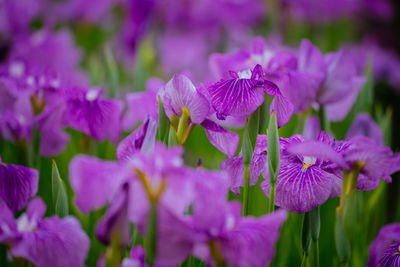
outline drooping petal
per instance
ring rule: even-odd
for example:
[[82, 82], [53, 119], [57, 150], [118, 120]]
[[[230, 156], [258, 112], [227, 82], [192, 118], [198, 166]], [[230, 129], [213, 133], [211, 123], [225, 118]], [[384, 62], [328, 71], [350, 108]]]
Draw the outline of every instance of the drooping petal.
[[148, 118], [144, 123], [131, 133], [131, 134], [121, 141], [117, 147], [116, 155], [119, 162], [128, 161], [135, 151], [141, 150], [145, 153], [149, 153], [154, 149], [156, 132], [157, 132], [157, 123], [153, 118]]
[[270, 113], [274, 112], [276, 114], [278, 127], [282, 127], [283, 126], [289, 122], [292, 116], [294, 111], [294, 107], [293, 105], [286, 97], [282, 96], [275, 96], [275, 97], [272, 102], [270, 108]]
[[239, 142], [239, 136], [237, 133], [229, 131], [224, 128], [216, 123], [208, 119], [206, 119], [200, 124], [205, 128], [206, 134], [211, 144], [212, 144], [222, 152], [226, 154], [230, 157], [233, 157], [237, 149]]
[[176, 115], [181, 116], [182, 112], [182, 108], [186, 108], [189, 112], [191, 121], [196, 124], [199, 124], [205, 119], [209, 112], [209, 104], [206, 98], [201, 94], [197, 90], [190, 80], [184, 75], [174, 75], [172, 79], [165, 85], [164, 91], [162, 95], [164, 103], [170, 105], [173, 111]]
[[69, 168], [69, 174], [71, 185], [76, 194], [76, 204], [83, 212], [87, 213], [94, 209], [104, 206], [107, 202], [111, 201], [114, 195], [124, 180], [124, 175], [122, 169], [116, 162], [102, 160], [92, 157], [84, 155], [77, 155], [71, 162]]
[[29, 199], [35, 195], [38, 189], [38, 183], [39, 175], [37, 170], [32, 169], [22, 166], [10, 164], [5, 164], [0, 162], [0, 197], [14, 213], [25, 207], [28, 203]]
[[232, 266], [251, 266], [258, 267], [267, 266], [273, 258], [275, 253], [274, 248], [275, 244], [279, 238], [280, 234], [280, 229], [287, 216], [286, 211], [280, 210], [260, 218], [245, 217], [241, 220], [236, 227], [223, 236], [222, 240], [218, 242], [224, 259]]
[[78, 220], [71, 216], [61, 219], [57, 217], [46, 218], [38, 223], [36, 228], [22, 233], [22, 239], [12, 243], [12, 248], [10, 252], [14, 257], [21, 257], [27, 259], [38, 267], [45, 267], [50, 265], [56, 267], [83, 266], [89, 249], [90, 241], [86, 234], [82, 229]]
[[[315, 165], [305, 168], [300, 164], [286, 164], [281, 166], [280, 172], [276, 184], [276, 188], [275, 205], [290, 211], [297, 213], [302, 213], [307, 212], [323, 204], [329, 197], [331, 193], [334, 175], [324, 171]], [[269, 197], [269, 181], [265, 180], [261, 185], [262, 188], [265, 194]]]
[[17, 224], [14, 218], [14, 216], [12, 212], [4, 201], [0, 199], [0, 241], [1, 243], [8, 242], [15, 238], [15, 236], [18, 232], [17, 228]]

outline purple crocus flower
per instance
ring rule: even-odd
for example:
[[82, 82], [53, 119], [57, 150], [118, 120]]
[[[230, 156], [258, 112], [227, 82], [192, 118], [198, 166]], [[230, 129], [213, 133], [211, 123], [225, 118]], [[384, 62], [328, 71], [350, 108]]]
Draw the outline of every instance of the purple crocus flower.
[[0, 242], [12, 244], [8, 254], [12, 257], [19, 257], [27, 259], [38, 267], [42, 267], [50, 265], [56, 267], [79, 266], [84, 266], [84, 262], [88, 252], [90, 243], [89, 239], [81, 227], [77, 219], [71, 216], [66, 217], [62, 219], [54, 216], [49, 218], [42, 218], [45, 212], [45, 206], [41, 199], [36, 198], [28, 205], [26, 213], [22, 214], [18, 219], [14, 219], [4, 202], [0, 201], [0, 217], [1, 221]]
[[15, 213], [25, 207], [30, 199], [37, 193], [38, 187], [38, 182], [39, 176], [38, 171], [33, 169], [22, 166], [11, 164], [6, 164], [2, 162], [0, 156], [0, 198], [8, 207], [13, 213]]
[[103, 91], [95, 89], [85, 89], [83, 90], [75, 88], [70, 90], [66, 106], [66, 119], [69, 126], [86, 134], [92, 137], [98, 141], [103, 141], [109, 138], [112, 142], [116, 143], [120, 137], [121, 131], [121, 117], [123, 108], [123, 104], [121, 101], [112, 99], [105, 99], [101, 98]]
[[[346, 166], [345, 162], [335, 150], [330, 147], [330, 140], [326, 133], [322, 131], [317, 138], [317, 141], [305, 141], [301, 135], [295, 135], [286, 139], [280, 138], [280, 169], [276, 183], [276, 188], [275, 205], [290, 211], [298, 213], [305, 213], [323, 204], [328, 198], [336, 193], [335, 189], [335, 185], [339, 179], [336, 175], [326, 170], [332, 167], [332, 163], [337, 163], [342, 166]], [[298, 153], [298, 150], [292, 149], [297, 145], [302, 143], [310, 144], [307, 147], [313, 156], [306, 156], [302, 153]], [[269, 181], [267, 178], [261, 185], [265, 194], [269, 197]]]
[[373, 267], [377, 266], [382, 267], [394, 267], [400, 265], [400, 223], [394, 223], [382, 227], [378, 234], [376, 238], [371, 245], [369, 249], [369, 260], [366, 267]]

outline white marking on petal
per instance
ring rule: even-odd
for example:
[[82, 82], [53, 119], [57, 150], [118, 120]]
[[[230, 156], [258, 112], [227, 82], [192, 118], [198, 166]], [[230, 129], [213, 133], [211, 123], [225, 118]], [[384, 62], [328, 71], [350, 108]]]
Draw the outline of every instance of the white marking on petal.
[[25, 66], [23, 62], [19, 61], [14, 61], [16, 62], [12, 62], [9, 67], [9, 72], [10, 76], [18, 78], [20, 77], [24, 74], [25, 70]]
[[26, 78], [26, 82], [29, 86], [33, 86], [35, 83], [34, 77], [33, 76], [29, 76]]
[[252, 75], [252, 73], [250, 69], [249, 69], [247, 70], [246, 70], [238, 72], [238, 75], [240, 79], [250, 79]]
[[86, 98], [88, 101], [92, 101], [96, 99], [98, 96], [98, 90], [92, 89], [90, 89], [86, 94]]
[[36, 222], [37, 221], [29, 221], [28, 217], [26, 214], [22, 214], [17, 221], [17, 228], [19, 232], [30, 231], [31, 231], [35, 230], [37, 225]]
[[226, 221], [225, 226], [227, 230], [230, 230], [234, 228], [235, 224], [235, 218], [234, 216], [230, 214], [226, 219]]

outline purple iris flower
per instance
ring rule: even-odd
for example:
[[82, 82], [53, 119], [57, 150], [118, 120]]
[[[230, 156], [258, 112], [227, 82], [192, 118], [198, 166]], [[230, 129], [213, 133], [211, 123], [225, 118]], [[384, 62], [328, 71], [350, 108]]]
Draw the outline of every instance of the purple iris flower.
[[88, 252], [90, 243], [89, 239], [81, 227], [77, 219], [71, 216], [66, 217], [62, 219], [54, 216], [49, 218], [43, 218], [46, 207], [40, 198], [36, 198], [29, 203], [26, 213], [20, 215], [18, 219], [14, 219], [13, 215], [4, 202], [0, 201], [0, 242], [10, 244], [9, 256], [25, 258], [34, 264], [39, 267], [50, 266], [62, 267], [73, 266], [84, 266], [84, 262]]
[[372, 267], [376, 266], [383, 267], [394, 267], [400, 265], [400, 223], [394, 223], [382, 227], [378, 234], [376, 238], [371, 245], [369, 249], [369, 260], [366, 267]]
[[131, 250], [128, 258], [124, 258], [121, 264], [121, 267], [148, 267], [148, 266], [145, 262], [145, 251], [141, 245], [135, 247]]
[[22, 166], [11, 164], [6, 164], [2, 162], [0, 156], [0, 198], [8, 207], [13, 213], [15, 213], [25, 207], [30, 199], [37, 193], [38, 187], [38, 182], [39, 176], [38, 171], [33, 169]]
[[293, 106], [289, 100], [282, 95], [278, 87], [272, 82], [264, 78], [264, 72], [261, 65], [256, 65], [253, 70], [246, 70], [238, 73], [230, 71], [231, 79], [221, 79], [223, 80], [207, 86], [202, 90], [204, 94], [209, 100], [215, 112], [218, 119], [223, 120], [228, 116], [239, 117], [247, 116], [253, 113], [264, 101], [265, 92], [266, 93], [275, 97], [271, 105], [271, 112], [275, 112], [277, 114], [278, 126], [282, 126], [288, 122], [293, 112]]
[[181, 117], [184, 109], [188, 111], [190, 117], [189, 128], [195, 125], [201, 125], [205, 130], [210, 142], [219, 150], [231, 157], [235, 154], [239, 141], [239, 134], [227, 130], [207, 117], [213, 113], [210, 109], [210, 104], [208, 100], [192, 83], [185, 75], [174, 75], [173, 77], [160, 92], [166, 113], [172, 122], [177, 117]]
[[121, 133], [121, 127], [123, 104], [121, 101], [112, 99], [105, 99], [101, 98], [103, 91], [95, 89], [80, 89], [76, 88], [68, 91], [68, 95], [66, 103], [66, 116], [67, 123], [70, 127], [80, 131], [92, 137], [98, 141], [103, 141], [109, 138], [112, 142], [116, 143], [120, 137]]
[[[321, 131], [316, 141], [305, 141], [301, 135], [295, 135], [287, 139], [283, 138], [280, 139], [280, 169], [276, 184], [276, 189], [275, 204], [280, 207], [293, 212], [300, 213], [305, 213], [323, 204], [328, 198], [337, 194], [336, 185], [340, 180], [336, 175], [330, 172], [332, 165], [337, 166], [347, 167], [347, 165], [337, 152], [330, 146], [330, 140], [326, 133]], [[267, 178], [261, 185], [265, 194], [269, 197], [269, 181]], [[292, 149], [299, 147], [298, 144], [307, 144], [308, 150], [299, 152], [300, 149]]]
[[286, 212], [281, 210], [269, 215], [259, 218], [246, 217], [242, 218], [240, 215], [240, 205], [236, 202], [226, 203], [228, 182], [223, 176], [219, 177], [213, 177], [206, 173], [199, 177], [194, 192], [193, 215], [190, 223], [196, 234], [194, 239], [196, 242], [194, 249], [194, 254], [209, 262], [212, 254], [215, 261], [217, 254], [231, 266], [266, 266], [272, 259], [274, 255], [274, 246], [279, 236], [279, 230], [286, 218]]

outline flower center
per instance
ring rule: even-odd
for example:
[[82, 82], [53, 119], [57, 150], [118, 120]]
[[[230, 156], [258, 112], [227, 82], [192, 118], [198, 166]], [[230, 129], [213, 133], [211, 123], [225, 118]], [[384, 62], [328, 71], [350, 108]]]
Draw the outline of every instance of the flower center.
[[317, 158], [313, 157], [304, 156], [303, 163], [303, 169], [305, 170], [311, 166], [315, 164], [316, 160], [316, 159]]

